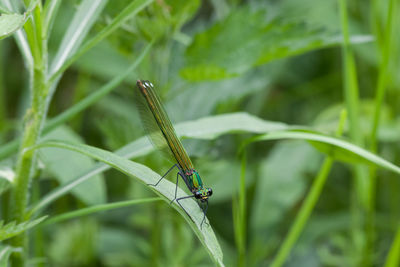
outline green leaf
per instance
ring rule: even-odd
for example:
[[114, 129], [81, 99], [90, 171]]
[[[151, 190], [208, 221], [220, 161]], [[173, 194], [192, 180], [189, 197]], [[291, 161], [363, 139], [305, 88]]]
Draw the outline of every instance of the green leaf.
[[[399, 174], [400, 174], [400, 167], [399, 167], [377, 155], [374, 154], [358, 146], [343, 140], [336, 138], [316, 133], [305, 132], [287, 131], [276, 131], [249, 139], [243, 144], [242, 148], [251, 143], [256, 142], [267, 140], [292, 139], [297, 139], [310, 141], [315, 142], [329, 146], [329, 151], [341, 150], [340, 153], [346, 153], [350, 157], [356, 157], [363, 160]], [[328, 155], [336, 155], [330, 152]]]
[[130, 18], [131, 18], [150, 4], [154, 0], [135, 0], [119, 13], [119, 15], [112, 20], [110, 24], [105, 27], [104, 29], [91, 39], [81, 46], [79, 50], [65, 61], [62, 65], [57, 64], [58, 68], [54, 67], [51, 77], [49, 78], [49, 82], [52, 82], [58, 78], [60, 74], [64, 71], [74, 62], [78, 59], [84, 54], [112, 33]]
[[189, 1], [181, 0], [166, 0], [162, 2], [157, 2], [149, 8], [149, 12], [143, 14], [137, 17], [134, 23], [143, 37], [148, 40], [155, 40], [164, 42], [164, 40], [172, 38], [184, 44], [190, 43], [190, 37], [180, 31], [185, 23], [191, 20], [200, 6], [200, 0], [194, 0]]
[[8, 267], [9, 259], [10, 255], [14, 252], [22, 252], [22, 250], [21, 248], [17, 248], [10, 246], [6, 245], [8, 246], [0, 246], [0, 267]]
[[[251, 98], [256, 95], [263, 96], [269, 96], [268, 92], [273, 88], [269, 86], [275, 75], [281, 72], [278, 70], [283, 68], [283, 62], [276, 62], [273, 64], [265, 65], [258, 68], [253, 71], [249, 71], [242, 75], [235, 77], [222, 80], [205, 81], [193, 83], [177, 78], [171, 81], [171, 89], [166, 97], [168, 101], [164, 101], [167, 111], [173, 121], [185, 121], [206, 116], [215, 113], [216, 108], [223, 106], [241, 105], [243, 98], [247, 97]], [[182, 113], [182, 107], [187, 107]], [[191, 104], [188, 107], [187, 102]]]
[[[277, 131], [291, 128], [283, 123], [262, 120], [246, 113], [233, 113], [207, 117], [198, 120], [181, 123], [175, 126], [178, 136], [183, 136], [191, 138], [204, 139], [213, 139], [228, 133], [263, 133], [271, 131]], [[42, 199], [31, 208], [31, 213], [35, 213], [70, 191], [75, 187], [88, 179], [91, 179], [94, 175], [110, 169], [109, 165], [100, 163], [88, 169], [69, 183], [58, 188], [42, 198]], [[114, 153], [125, 158], [134, 158], [148, 154], [155, 149], [145, 136], [126, 145]]]
[[169, 6], [170, 10], [171, 21], [177, 29], [183, 26], [183, 24], [193, 17], [200, 6], [201, 1], [197, 0], [185, 1], [187, 0], [167, 0], [165, 1], [168, 6]]
[[359, 164], [363, 164], [372, 165], [369, 161], [358, 155], [353, 153], [351, 153], [347, 150], [324, 143], [312, 141], [308, 141], [311, 145], [319, 151], [327, 155], [336, 161], [340, 161], [346, 163]]
[[44, 216], [37, 219], [30, 221], [26, 221], [18, 224], [17, 225], [15, 221], [13, 221], [5, 225], [3, 221], [0, 221], [0, 241], [16, 236], [35, 226], [44, 220], [47, 216]]
[[[212, 80], [223, 79], [229, 77], [241, 75], [253, 67], [267, 63], [273, 60], [289, 57], [325, 47], [336, 45], [341, 43], [341, 38], [321, 29], [299, 22], [288, 22], [281, 19], [269, 20], [265, 10], [259, 8], [256, 12], [247, 7], [242, 7], [233, 11], [224, 19], [203, 32], [196, 35], [192, 44], [186, 51], [187, 66], [181, 70], [180, 74], [184, 78], [191, 81]], [[368, 37], [365, 41], [371, 41], [372, 37]]]
[[180, 75], [184, 78], [191, 81], [216, 80], [231, 78], [239, 76], [239, 73], [229, 73], [227, 69], [213, 64], [200, 64], [198, 65], [197, 65], [186, 67], [180, 71]]
[[[21, 53], [23, 57], [25, 65], [27, 66], [28, 70], [33, 71], [33, 59], [31, 51], [31, 47], [29, 45], [25, 34], [24, 31], [16, 31], [15, 34], [15, 39]], [[9, 10], [13, 10], [14, 11], [19, 8], [15, 7], [21, 5], [20, 1], [4, 0], [3, 1], [3, 2]], [[33, 10], [36, 6], [38, 2], [38, 0], [32, 0], [34, 1], [30, 1], [29, 6], [25, 13], [23, 15], [25, 18], [25, 22]]]
[[2, 2], [0, 2], [0, 13], [5, 14], [3, 13], [8, 14], [14, 13], [10, 10], [11, 9], [6, 8]]
[[[47, 147], [56, 147], [71, 150], [93, 158], [109, 165], [127, 175], [136, 179], [144, 184], [154, 184], [160, 179], [160, 175], [143, 165], [134, 162], [110, 152], [97, 148], [80, 144], [75, 144], [59, 141], [48, 141], [35, 146], [35, 149]], [[198, 205], [193, 199], [187, 199], [181, 203], [186, 212], [179, 207], [175, 201], [172, 205], [185, 219], [194, 231], [217, 265], [223, 266], [222, 257], [222, 252], [219, 244], [211, 227], [206, 224], [206, 226], [201, 227], [201, 223], [203, 219], [203, 214]], [[157, 187], [149, 186], [148, 187], [165, 200], [169, 202], [174, 199], [175, 186], [176, 185], [164, 179]], [[178, 187], [178, 197], [187, 196], [185, 192]], [[187, 212], [190, 216], [190, 217], [185, 213]], [[207, 218], [205, 223], [208, 223]]]
[[17, 14], [2, 14], [0, 17], [0, 39], [6, 38], [21, 28], [24, 24], [26, 20], [26, 16], [25, 15]]
[[214, 116], [205, 117], [200, 119], [177, 124], [175, 128], [177, 130], [178, 136], [201, 139], [211, 140], [228, 133], [243, 133], [247, 132], [256, 133], [278, 131], [288, 129], [293, 127], [284, 123], [264, 120], [244, 112], [238, 113], [231, 113]]
[[[40, 150], [39, 156], [41, 161], [45, 164], [45, 170], [49, 171], [61, 184], [65, 184], [73, 180], [75, 177], [94, 165], [94, 161], [91, 159], [64, 149], [45, 148]], [[84, 202], [91, 205], [96, 204], [104, 203], [106, 199], [106, 190], [102, 174], [97, 174], [94, 178], [81, 184], [73, 189], [72, 193]], [[65, 126], [62, 126], [57, 128], [45, 136], [44, 140], [54, 139], [77, 143], [83, 143], [82, 138], [71, 130], [71, 129]]]
[[106, 0], [93, 1], [91, 0], [83, 0], [79, 5], [77, 11], [72, 19], [67, 31], [64, 36], [57, 53], [52, 61], [49, 73], [53, 74], [60, 69], [65, 62], [78, 49], [94, 23], [98, 18], [101, 12], [105, 6], [108, 1]]

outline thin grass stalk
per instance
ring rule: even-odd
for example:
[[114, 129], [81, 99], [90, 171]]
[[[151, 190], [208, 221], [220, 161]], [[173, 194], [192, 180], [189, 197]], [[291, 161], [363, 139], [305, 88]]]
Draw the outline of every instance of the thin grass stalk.
[[6, 104], [5, 94], [4, 79], [3, 71], [4, 67], [3, 64], [5, 56], [4, 53], [5, 48], [7, 48], [5, 43], [1, 41], [0, 46], [0, 131], [3, 131], [6, 125], [6, 108], [5, 110]]
[[163, 228], [162, 221], [162, 208], [159, 202], [154, 204], [156, 205], [152, 205], [152, 212], [151, 217], [152, 215], [151, 236], [151, 259], [150, 261], [152, 266], [156, 267], [160, 266], [160, 261], [161, 239], [162, 241], [161, 234], [161, 229]]
[[[379, 128], [381, 111], [385, 96], [386, 90], [389, 80], [390, 72], [389, 74], [390, 55], [393, 47], [392, 40], [392, 35], [395, 31], [395, 22], [397, 9], [396, 0], [389, 0], [388, 13], [386, 20], [385, 26], [383, 31], [376, 31], [375, 28], [376, 39], [378, 39], [378, 46], [380, 53], [380, 59], [378, 79], [377, 83], [373, 119], [370, 140], [370, 150], [375, 153], [378, 151], [378, 140], [377, 133]], [[375, 211], [377, 170], [376, 166], [371, 166], [369, 175], [370, 175], [371, 186], [369, 192], [369, 201], [370, 199], [367, 226], [367, 236], [368, 252], [370, 253], [374, 251], [374, 241], [376, 237], [375, 228]], [[380, 24], [380, 17], [376, 14], [379, 14], [378, 4], [374, 2], [375, 15], [373, 25], [377, 28]]]
[[379, 0], [371, 0], [370, 15], [371, 18], [370, 21], [371, 26], [373, 34], [374, 34], [376, 42], [378, 46], [378, 47], [382, 47], [382, 32], [381, 17], [379, 11], [380, 11], [379, 6]]
[[[278, 267], [283, 265], [287, 259], [290, 253], [305, 227], [313, 210], [319, 199], [334, 162], [332, 157], [329, 156], [325, 158], [316, 178], [313, 183], [309, 192], [307, 195], [305, 200], [301, 207], [299, 212], [295, 219], [295, 220], [290, 229], [274, 260], [271, 265], [271, 267]], [[344, 111], [342, 111], [339, 122], [337, 131], [336, 132], [336, 136], [340, 137], [342, 135], [344, 126], [347, 118], [347, 113]]]
[[384, 266], [387, 267], [396, 267], [400, 265], [400, 252], [399, 254], [400, 248], [400, 225], [399, 225], [394, 239], [389, 252]]
[[384, 41], [383, 45], [381, 49], [381, 58], [379, 66], [379, 73], [377, 86], [375, 100], [375, 108], [373, 118], [373, 123], [371, 133], [371, 151], [376, 153], [377, 149], [377, 133], [379, 126], [381, 109], [383, 103], [387, 85], [389, 81], [389, 61], [391, 49], [393, 28], [396, 16], [395, 15], [397, 9], [396, 4], [396, 0], [389, 0], [389, 12], [387, 17], [386, 28], [384, 32]]
[[[343, 38], [342, 52], [343, 62], [344, 88], [344, 94], [346, 107], [349, 117], [349, 132], [351, 140], [356, 144], [362, 147], [364, 146], [363, 138], [360, 130], [359, 111], [359, 89], [358, 85], [355, 61], [350, 41], [349, 25], [348, 21], [347, 4], [347, 0], [338, 0], [339, 4], [340, 17], [341, 21]], [[356, 251], [361, 251], [365, 250], [365, 244], [357, 241], [360, 234], [364, 232], [363, 228], [365, 215], [367, 211], [368, 203], [368, 193], [370, 190], [370, 184], [366, 178], [368, 176], [367, 169], [358, 165], [354, 165], [353, 168], [354, 178], [353, 183], [353, 189], [351, 195], [351, 199], [352, 227], [351, 231], [354, 244], [360, 244], [355, 246]]]
[[245, 149], [240, 151], [241, 163], [241, 170], [239, 188], [239, 193], [233, 197], [232, 202], [233, 221], [234, 233], [235, 240], [237, 252], [237, 265], [241, 267], [246, 265], [247, 261], [246, 254], [246, 227], [247, 223], [246, 212], [246, 182], [245, 178], [246, 173], [247, 157]]
[[241, 171], [239, 191], [239, 233], [239, 244], [238, 248], [239, 252], [239, 266], [246, 266], [247, 261], [246, 254], [246, 241], [247, 239], [246, 234], [247, 222], [246, 213], [247, 215], [246, 208], [246, 172], [247, 160], [247, 156], [244, 150], [242, 154], [241, 167]]
[[342, 28], [343, 38], [343, 43], [342, 47], [343, 51], [343, 57], [344, 93], [349, 120], [349, 125], [350, 135], [353, 141], [358, 145], [363, 145], [363, 140], [362, 135], [360, 130], [359, 113], [359, 89], [358, 85], [355, 61], [353, 53], [351, 46], [349, 30], [347, 8], [347, 0], [339, 0], [340, 11]]
[[50, 0], [45, 2], [44, 11], [45, 17], [44, 28], [44, 32], [49, 38], [51, 31], [52, 27], [60, 6], [61, 2], [61, 0]]

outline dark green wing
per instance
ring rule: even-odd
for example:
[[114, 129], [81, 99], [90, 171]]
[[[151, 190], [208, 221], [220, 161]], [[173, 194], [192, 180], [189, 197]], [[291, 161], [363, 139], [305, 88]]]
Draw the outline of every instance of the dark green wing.
[[189, 170], [194, 169], [193, 165], [189, 157], [182, 144], [178, 138], [171, 122], [152, 84], [148, 81], [142, 81], [138, 80], [137, 83], [138, 90], [141, 94], [136, 96], [140, 115], [141, 119], [150, 139], [155, 146], [163, 151], [167, 151], [168, 154], [172, 155], [183, 170]]

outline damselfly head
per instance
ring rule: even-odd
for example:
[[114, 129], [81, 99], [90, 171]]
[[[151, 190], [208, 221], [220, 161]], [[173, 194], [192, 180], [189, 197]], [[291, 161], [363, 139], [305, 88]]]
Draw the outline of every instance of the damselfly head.
[[208, 199], [212, 194], [213, 193], [211, 188], [203, 188], [196, 191], [194, 192], [195, 198], [200, 200], [202, 202], [206, 202]]
[[143, 86], [148, 88], [150, 87], [154, 87], [152, 83], [150, 81], [146, 80], [138, 80], [137, 83], [138, 86]]

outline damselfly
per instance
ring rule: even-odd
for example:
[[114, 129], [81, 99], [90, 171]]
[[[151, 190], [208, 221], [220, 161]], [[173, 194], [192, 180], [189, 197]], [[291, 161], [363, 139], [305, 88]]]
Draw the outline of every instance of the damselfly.
[[[178, 169], [175, 192], [175, 196], [171, 203], [176, 200], [180, 207], [189, 215], [180, 203], [179, 201], [184, 199], [193, 197], [201, 202], [199, 203], [204, 215], [201, 224], [204, 222], [208, 206], [208, 199], [212, 194], [212, 188], [205, 187], [199, 174], [195, 169], [190, 159], [181, 142], [177, 136], [174, 128], [159, 98], [154, 89], [153, 84], [148, 81], [138, 80], [137, 82], [137, 86], [142, 96], [137, 96], [139, 105], [142, 105], [139, 109], [142, 121], [148, 133], [151, 140], [154, 144], [174, 157], [177, 163], [172, 166], [160, 179], [154, 186], [157, 186], [162, 179], [173, 169], [176, 167]], [[177, 192], [179, 177], [181, 177], [192, 194], [193, 195], [177, 198]], [[142, 104], [143, 99], [145, 100], [146, 104]]]

